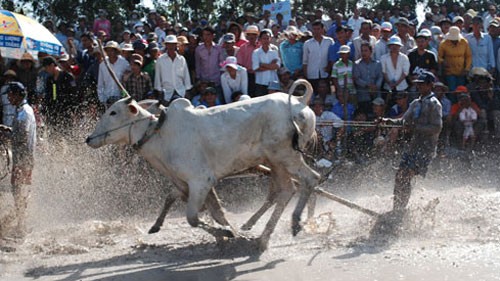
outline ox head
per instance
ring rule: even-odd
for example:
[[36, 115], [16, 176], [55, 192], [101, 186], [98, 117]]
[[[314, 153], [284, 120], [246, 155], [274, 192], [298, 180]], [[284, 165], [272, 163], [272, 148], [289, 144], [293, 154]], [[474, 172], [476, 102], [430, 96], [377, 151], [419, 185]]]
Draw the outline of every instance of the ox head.
[[146, 118], [152, 115], [145, 110], [135, 101], [130, 97], [119, 100], [109, 107], [101, 117], [97, 124], [93, 133], [86, 139], [86, 143], [93, 148], [98, 148], [107, 144], [129, 144], [132, 132], [132, 127], [136, 121]]

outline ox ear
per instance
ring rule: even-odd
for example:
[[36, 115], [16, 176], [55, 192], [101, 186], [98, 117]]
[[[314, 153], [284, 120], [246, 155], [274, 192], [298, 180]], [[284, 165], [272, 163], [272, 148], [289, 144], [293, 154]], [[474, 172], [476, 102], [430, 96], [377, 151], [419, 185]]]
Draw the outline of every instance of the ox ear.
[[129, 111], [132, 115], [136, 115], [138, 114], [138, 110], [137, 106], [133, 104], [129, 104], [128, 107]]

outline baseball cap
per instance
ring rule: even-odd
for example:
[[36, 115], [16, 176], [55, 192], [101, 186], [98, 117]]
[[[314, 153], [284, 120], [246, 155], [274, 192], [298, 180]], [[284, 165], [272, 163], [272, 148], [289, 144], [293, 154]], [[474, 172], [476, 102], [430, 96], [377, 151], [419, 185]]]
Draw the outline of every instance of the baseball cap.
[[385, 105], [385, 103], [384, 99], [380, 98], [382, 97], [379, 97], [375, 98], [372, 102], [372, 104], [377, 105]]
[[223, 41], [226, 43], [235, 43], [235, 35], [232, 33], [226, 33], [223, 37]]
[[342, 45], [337, 53], [350, 53], [351, 49], [348, 45]]
[[434, 74], [432, 72], [426, 71], [424, 71], [419, 74], [419, 76], [414, 80], [412, 81], [415, 83], [434, 83], [436, 79]]
[[460, 93], [468, 93], [469, 91], [467, 87], [462, 85], [457, 87], [456, 86], [455, 92]]
[[381, 25], [381, 30], [384, 31], [392, 31], [392, 24], [389, 22], [383, 22]]

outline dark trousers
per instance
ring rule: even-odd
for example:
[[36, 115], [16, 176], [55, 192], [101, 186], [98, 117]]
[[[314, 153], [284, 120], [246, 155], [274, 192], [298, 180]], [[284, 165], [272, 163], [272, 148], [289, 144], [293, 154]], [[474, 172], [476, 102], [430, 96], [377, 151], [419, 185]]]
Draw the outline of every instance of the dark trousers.
[[255, 73], [247, 73], [248, 75], [248, 93], [251, 97], [255, 97], [256, 86], [255, 79]]

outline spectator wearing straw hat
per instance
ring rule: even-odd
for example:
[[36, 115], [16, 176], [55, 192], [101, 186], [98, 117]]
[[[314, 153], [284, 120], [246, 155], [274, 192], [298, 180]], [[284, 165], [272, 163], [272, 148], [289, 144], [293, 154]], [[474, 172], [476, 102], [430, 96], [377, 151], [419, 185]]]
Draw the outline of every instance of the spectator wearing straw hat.
[[188, 66], [185, 58], [177, 53], [177, 47], [178, 41], [176, 35], [168, 35], [165, 39], [164, 43], [166, 47], [166, 52], [158, 58], [155, 67], [154, 89], [163, 92], [162, 102], [167, 106], [171, 101], [177, 97], [186, 97], [186, 91], [190, 90], [192, 86]]
[[438, 55], [438, 62], [442, 71], [443, 77], [450, 90], [453, 91], [460, 85], [465, 85], [466, 81], [466, 76], [470, 71], [472, 63], [472, 53], [467, 40], [463, 38], [458, 27], [452, 26], [439, 46]]
[[239, 64], [247, 69], [248, 79], [248, 93], [251, 97], [255, 95], [255, 72], [252, 65], [252, 53], [260, 47], [260, 43], [257, 39], [260, 32], [258, 26], [254, 25], [248, 25], [245, 31], [245, 35], [248, 42], [244, 43], [240, 48], [236, 56]]
[[299, 40], [301, 36], [301, 32], [294, 26], [288, 26], [284, 32], [286, 39], [280, 45], [280, 52], [282, 60], [283, 66], [291, 72], [293, 79], [296, 79], [302, 76], [302, 63], [303, 49], [304, 43]]
[[26, 52], [24, 53], [19, 61], [19, 68], [17, 72], [17, 80], [22, 83], [25, 87], [27, 91], [28, 95], [28, 101], [32, 101], [34, 97], [36, 89], [36, 79], [38, 72], [35, 66], [35, 60], [31, 54]]
[[107, 55], [104, 61], [100, 64], [99, 69], [97, 91], [99, 99], [102, 105], [108, 107], [123, 96], [120, 89], [116, 82], [113, 79], [109, 71], [106, 66], [106, 61], [108, 62], [110, 67], [113, 71], [120, 82], [123, 78], [123, 75], [128, 71], [130, 71], [130, 66], [129, 62], [120, 55], [121, 51], [117, 42], [113, 41], [108, 41], [105, 46], [104, 49]]
[[234, 92], [240, 92], [244, 95], [248, 95], [248, 78], [247, 71], [243, 66], [238, 65], [236, 57], [230, 55], [221, 65], [221, 67], [224, 72], [221, 76], [221, 84], [223, 92], [225, 103], [229, 103], [232, 101], [231, 97]]

